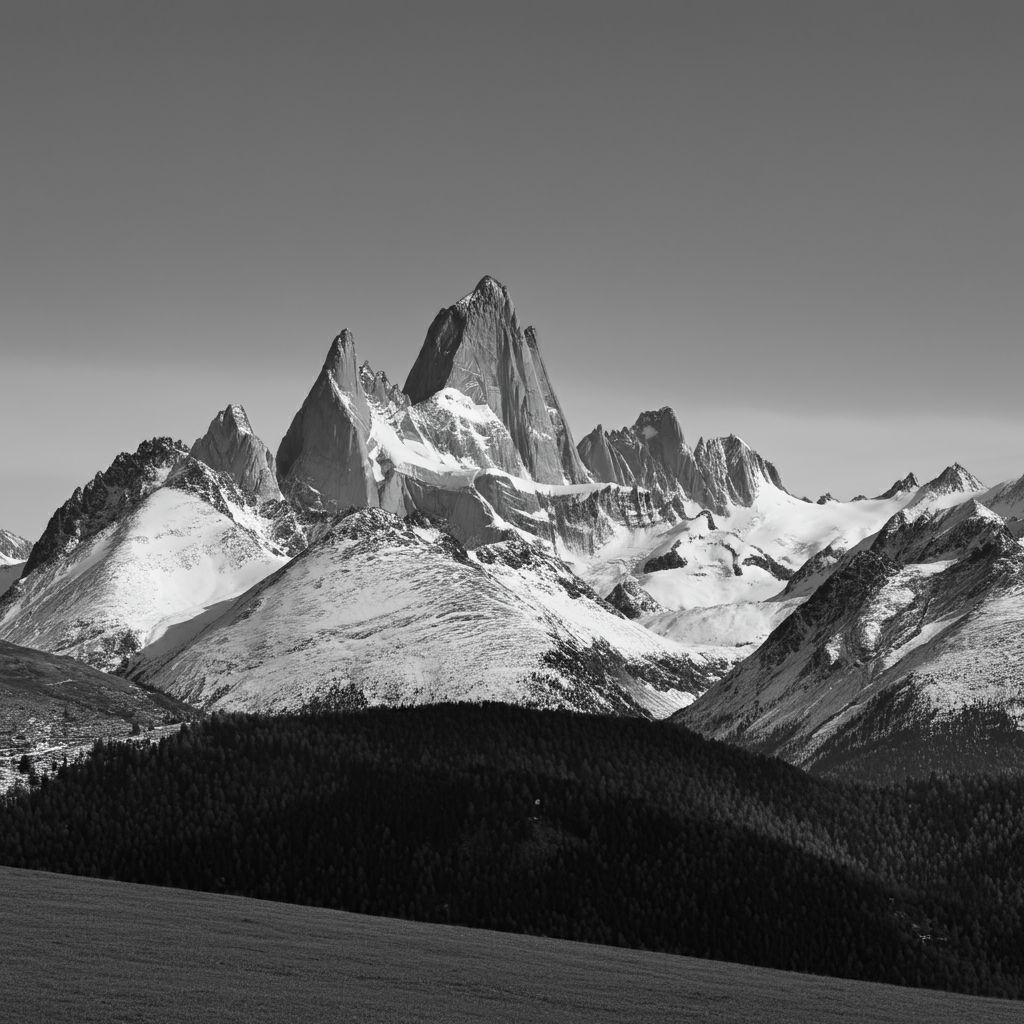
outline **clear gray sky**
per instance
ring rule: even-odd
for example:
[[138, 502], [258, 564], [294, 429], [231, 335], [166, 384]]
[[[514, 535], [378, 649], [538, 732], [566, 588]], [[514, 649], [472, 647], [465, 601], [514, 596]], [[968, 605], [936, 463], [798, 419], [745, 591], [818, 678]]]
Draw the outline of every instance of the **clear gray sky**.
[[1024, 473], [1024, 202], [1024, 3], [980, 0], [614, 3], [268, 3], [21, 0], [0, 5], [0, 524], [34, 538], [69, 491], [144, 437], [168, 433], [191, 442], [227, 402], [241, 402], [274, 450], [340, 328], [353, 329], [361, 355], [402, 383], [434, 314], [491, 273], [509, 286], [525, 323], [533, 323], [577, 440], [597, 422], [620, 427], [644, 408], [672, 404], [690, 439], [734, 431], [775, 462], [796, 494], [877, 492], [909, 470], [928, 476], [957, 459], [990, 483]]

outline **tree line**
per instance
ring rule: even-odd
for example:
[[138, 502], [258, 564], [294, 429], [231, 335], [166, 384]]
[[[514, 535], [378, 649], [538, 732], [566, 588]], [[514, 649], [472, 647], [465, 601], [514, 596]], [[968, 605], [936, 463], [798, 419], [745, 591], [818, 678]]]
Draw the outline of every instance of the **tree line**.
[[938, 778], [879, 789], [819, 780], [782, 763], [699, 737], [675, 725], [488, 704], [310, 713], [291, 716], [216, 715], [149, 746], [109, 743], [0, 801], [0, 862], [16, 866], [221, 892], [384, 915], [596, 942], [860, 979], [1021, 998], [1024, 985], [1024, 781], [1008, 777]]

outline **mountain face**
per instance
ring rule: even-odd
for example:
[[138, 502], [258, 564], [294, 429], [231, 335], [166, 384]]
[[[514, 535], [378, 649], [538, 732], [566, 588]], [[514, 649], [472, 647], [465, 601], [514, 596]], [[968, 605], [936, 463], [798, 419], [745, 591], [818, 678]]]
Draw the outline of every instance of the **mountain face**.
[[242, 491], [251, 494], [259, 500], [281, 500], [283, 496], [277, 482], [275, 459], [267, 447], [255, 434], [243, 407], [239, 405], [230, 405], [213, 419], [205, 435], [194, 443], [190, 452], [193, 457], [231, 478]]
[[426, 400], [446, 388], [454, 388], [479, 405], [487, 405], [507, 429], [530, 477], [541, 484], [588, 483], [588, 476], [577, 456], [569, 429], [540, 356], [536, 332], [531, 329], [523, 332], [507, 289], [491, 277], [484, 277], [470, 295], [438, 313], [429, 330], [403, 389], [415, 405]]
[[10, 763], [26, 754], [32, 759], [71, 756], [77, 749], [88, 749], [98, 738], [127, 736], [136, 730], [146, 730], [193, 717], [195, 712], [171, 697], [90, 668], [80, 662], [0, 641], [0, 792], [17, 777]]
[[120, 453], [107, 470], [97, 474], [89, 483], [76, 489], [71, 496], [52, 516], [43, 534], [34, 546], [24, 572], [26, 578], [41, 565], [73, 550], [112, 523], [128, 509], [165, 481], [171, 471], [188, 452], [182, 443], [165, 437], [142, 442], [135, 453]]
[[230, 600], [279, 567], [304, 546], [317, 524], [280, 502], [257, 502], [253, 495], [243, 493], [231, 479], [189, 455], [183, 444], [163, 438], [142, 443], [136, 452], [119, 454], [110, 467], [72, 495], [51, 519], [22, 578], [0, 601], [0, 640], [73, 657], [105, 671], [126, 671], [131, 663], [200, 628], [222, 603]]
[[499, 700], [527, 705], [661, 717], [691, 700], [724, 668], [710, 658], [691, 654], [626, 619], [602, 601], [562, 563], [516, 538], [469, 551], [419, 514], [402, 519], [381, 509], [362, 509], [344, 517], [296, 559], [241, 597], [200, 635], [180, 647], [147, 681], [201, 707], [274, 711], [304, 706], [422, 703], [457, 700]]
[[985, 506], [990, 508], [1005, 519], [1016, 536], [1020, 537], [1024, 518], [1024, 476], [1019, 478], [999, 484], [989, 490], [979, 499]]
[[[809, 599], [774, 630], [759, 650], [679, 718], [683, 723], [708, 735], [779, 755], [799, 765], [827, 773], [859, 775], [876, 780], [961, 767], [999, 766], [998, 737], [1024, 726], [1024, 549], [1000, 516], [971, 498], [948, 508], [912, 504], [889, 520], [871, 541], [848, 552]], [[974, 480], [957, 474], [962, 486], [973, 487]], [[991, 733], [978, 747], [977, 729]]]
[[580, 458], [595, 480], [638, 486], [650, 491], [662, 502], [674, 495], [694, 502], [701, 507], [724, 516], [730, 506], [750, 506], [764, 486], [784, 490], [780, 475], [774, 467], [735, 436], [699, 441], [696, 449], [690, 450], [673, 410], [665, 406], [659, 410], [642, 413], [633, 426], [607, 433], [600, 425], [580, 442]]
[[10, 562], [23, 562], [27, 560], [30, 554], [32, 546], [31, 542], [6, 530], [0, 529], [0, 559], [6, 560]]
[[945, 469], [936, 477], [920, 487], [912, 499], [911, 505], [949, 505], [961, 502], [967, 495], [978, 494], [985, 490], [985, 486], [980, 480], [957, 462]]

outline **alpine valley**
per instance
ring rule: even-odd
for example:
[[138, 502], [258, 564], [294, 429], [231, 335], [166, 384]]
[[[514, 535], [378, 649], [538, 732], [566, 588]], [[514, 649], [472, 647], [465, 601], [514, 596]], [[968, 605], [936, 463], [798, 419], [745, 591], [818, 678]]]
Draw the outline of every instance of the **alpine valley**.
[[[672, 408], [641, 411], [632, 425], [609, 431], [599, 424], [576, 443], [545, 366], [537, 330], [522, 324], [506, 287], [486, 276], [471, 293], [436, 315], [402, 387], [358, 358], [353, 333], [338, 333], [276, 452], [260, 440], [241, 405], [229, 404], [191, 446], [169, 438], [145, 439], [69, 495], [34, 545], [0, 530], [0, 634], [5, 656], [46, 675], [47, 685], [23, 686], [5, 714], [0, 749], [58, 750], [72, 693], [76, 720], [92, 722], [93, 738], [216, 710], [276, 712], [464, 701], [494, 702], [673, 720], [708, 736], [773, 754], [816, 773], [878, 781], [943, 772], [1024, 768], [1024, 478], [988, 487], [956, 463], [922, 484], [912, 473], [870, 498], [811, 500], [788, 493], [778, 468], [735, 436], [687, 442]], [[84, 741], [80, 727], [65, 745]]]

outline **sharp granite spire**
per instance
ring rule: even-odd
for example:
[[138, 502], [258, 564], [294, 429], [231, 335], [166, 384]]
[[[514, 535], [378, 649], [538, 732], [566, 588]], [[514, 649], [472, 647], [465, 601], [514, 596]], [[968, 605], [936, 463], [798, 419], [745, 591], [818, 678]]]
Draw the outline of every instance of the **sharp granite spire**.
[[360, 381], [353, 333], [344, 329], [333, 341], [321, 372], [279, 446], [276, 459], [278, 479], [284, 495], [307, 507], [338, 511], [353, 507], [379, 506], [378, 492], [367, 445], [371, 422], [370, 408]]
[[580, 460], [562, 410], [541, 359], [536, 332], [531, 329], [523, 330], [507, 289], [490, 276], [485, 276], [469, 295], [438, 313], [428, 331], [423, 346], [403, 388], [413, 403], [420, 403], [448, 386], [464, 393], [479, 405], [488, 405], [508, 430], [528, 472], [538, 482], [552, 484], [589, 482], [589, 476]]

